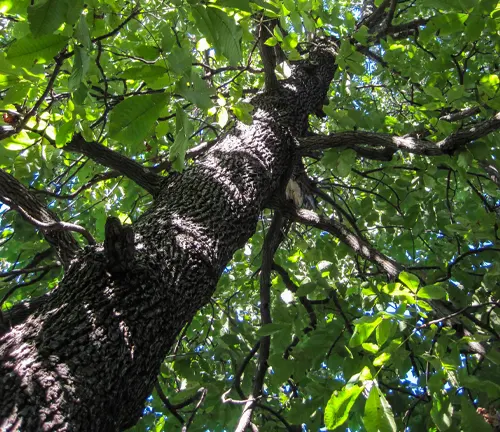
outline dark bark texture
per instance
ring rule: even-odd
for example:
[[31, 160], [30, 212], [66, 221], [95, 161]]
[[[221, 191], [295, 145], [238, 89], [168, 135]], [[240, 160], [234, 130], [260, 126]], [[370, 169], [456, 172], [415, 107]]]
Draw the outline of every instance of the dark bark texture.
[[233, 131], [212, 148], [202, 160], [182, 173], [170, 176], [164, 180], [151, 208], [130, 228], [121, 227], [115, 219], [108, 223], [104, 245], [88, 246], [72, 263], [63, 280], [39, 309], [0, 339], [0, 427], [2, 431], [24, 430], [116, 431], [131, 426], [139, 419], [145, 398], [151, 393], [160, 365], [181, 329], [210, 298], [214, 291], [219, 277], [234, 253], [254, 233], [259, 214], [265, 206], [282, 193], [296, 161], [296, 137], [304, 136], [308, 127], [308, 116], [321, 106], [334, 72], [334, 56], [325, 50], [310, 54], [310, 60], [295, 65], [291, 79], [279, 82], [279, 86], [255, 97], [252, 103], [255, 107], [253, 125], [237, 124]]

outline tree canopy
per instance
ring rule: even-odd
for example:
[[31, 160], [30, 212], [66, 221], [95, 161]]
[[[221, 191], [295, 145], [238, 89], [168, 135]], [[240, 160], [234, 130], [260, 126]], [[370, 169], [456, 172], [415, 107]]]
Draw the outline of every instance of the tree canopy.
[[[335, 52], [335, 74], [324, 104], [310, 120], [309, 135], [295, 139], [301, 158], [286, 188], [287, 205], [271, 205], [261, 213], [257, 231], [227, 266], [209, 303], [186, 325], [162, 365], [154, 393], [147, 399], [141, 421], [130, 430], [244, 431], [309, 430], [393, 431], [500, 430], [500, 173], [500, 112], [500, 4], [495, 0], [378, 0], [321, 2], [317, 0], [143, 0], [137, 3], [124, 0], [0, 0], [0, 109], [4, 116], [0, 132], [0, 278], [1, 326], [9, 326], [10, 314], [19, 303], [29, 305], [58, 285], [71, 259], [55, 253], [62, 243], [75, 248], [104, 241], [106, 218], [115, 217], [125, 226], [135, 221], [152, 203], [159, 176], [173, 176], [193, 164], [237, 123], [252, 124], [252, 97], [286, 78], [318, 46], [329, 44]], [[14, 179], [20, 200], [6, 187]]]

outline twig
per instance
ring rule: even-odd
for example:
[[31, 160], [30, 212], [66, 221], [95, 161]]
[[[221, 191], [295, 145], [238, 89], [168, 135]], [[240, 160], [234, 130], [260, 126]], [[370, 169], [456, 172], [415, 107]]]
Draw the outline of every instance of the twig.
[[141, 8], [138, 4], [132, 9], [132, 13], [121, 23], [114, 29], [111, 31], [105, 34], [92, 39], [93, 44], [94, 43], [113, 36], [117, 35], [124, 26], [130, 21], [134, 18], [141, 13]]
[[187, 431], [189, 427], [192, 423], [196, 414], [196, 413], [201, 405], [204, 401], [207, 394], [207, 390], [205, 388], [201, 388], [198, 392], [200, 393], [201, 391], [201, 395], [199, 400], [187, 422], [182, 428], [182, 432], [187, 432]]
[[155, 389], [159, 397], [167, 409], [178, 419], [182, 426], [185, 422], [183, 418], [177, 411], [169, 401], [165, 394], [164, 393], [158, 381], [155, 384]]
[[61, 266], [58, 264], [51, 264], [46, 266], [18, 269], [0, 273], [0, 278], [4, 278], [13, 276], [17, 276], [23, 274], [35, 273], [38, 272], [48, 270], [59, 267]]
[[477, 305], [473, 305], [467, 306], [448, 315], [444, 317], [430, 321], [416, 327], [417, 330], [431, 326], [431, 325], [440, 323], [458, 315], [465, 313], [467, 310], [472, 309], [476, 309], [490, 305], [494, 305], [494, 307], [500, 307], [499, 303], [491, 302], [481, 304]]

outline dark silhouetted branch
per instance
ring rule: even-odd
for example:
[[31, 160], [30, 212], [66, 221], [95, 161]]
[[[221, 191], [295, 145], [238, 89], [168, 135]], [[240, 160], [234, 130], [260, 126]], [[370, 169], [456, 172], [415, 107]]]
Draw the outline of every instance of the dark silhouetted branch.
[[136, 162], [96, 142], [86, 142], [80, 134], [76, 134], [73, 138], [63, 149], [67, 151], [71, 151], [83, 154], [98, 163], [119, 172], [123, 175], [129, 178], [154, 196], [158, 193], [159, 188], [162, 178], [150, 170], [142, 166]]

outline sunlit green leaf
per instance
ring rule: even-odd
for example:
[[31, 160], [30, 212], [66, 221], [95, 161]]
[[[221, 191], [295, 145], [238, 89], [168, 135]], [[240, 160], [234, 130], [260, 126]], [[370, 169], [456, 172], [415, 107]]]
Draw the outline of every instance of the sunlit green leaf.
[[368, 432], [396, 432], [397, 428], [391, 407], [375, 382], [372, 386], [369, 396], [366, 402], [363, 419], [363, 423], [367, 431]]
[[29, 67], [30, 66], [39, 63], [47, 63], [66, 45], [68, 38], [61, 35], [44, 35], [40, 37], [35, 37], [31, 35], [27, 35], [13, 43], [7, 51], [7, 58], [12, 64]]
[[354, 385], [337, 392], [333, 393], [325, 409], [325, 424], [328, 429], [332, 430], [342, 425], [347, 419], [352, 408], [358, 397], [364, 389], [358, 385]]
[[68, 4], [67, 0], [44, 0], [28, 7], [28, 17], [30, 25], [31, 33], [36, 37], [43, 35], [52, 33], [60, 27], [63, 23], [65, 21], [68, 9]]
[[153, 94], [149, 95], [139, 95], [128, 98], [116, 106], [111, 113], [110, 119], [109, 132], [110, 137], [125, 144], [134, 145], [143, 141], [152, 128], [165, 104], [168, 102], [168, 96], [164, 94]]

